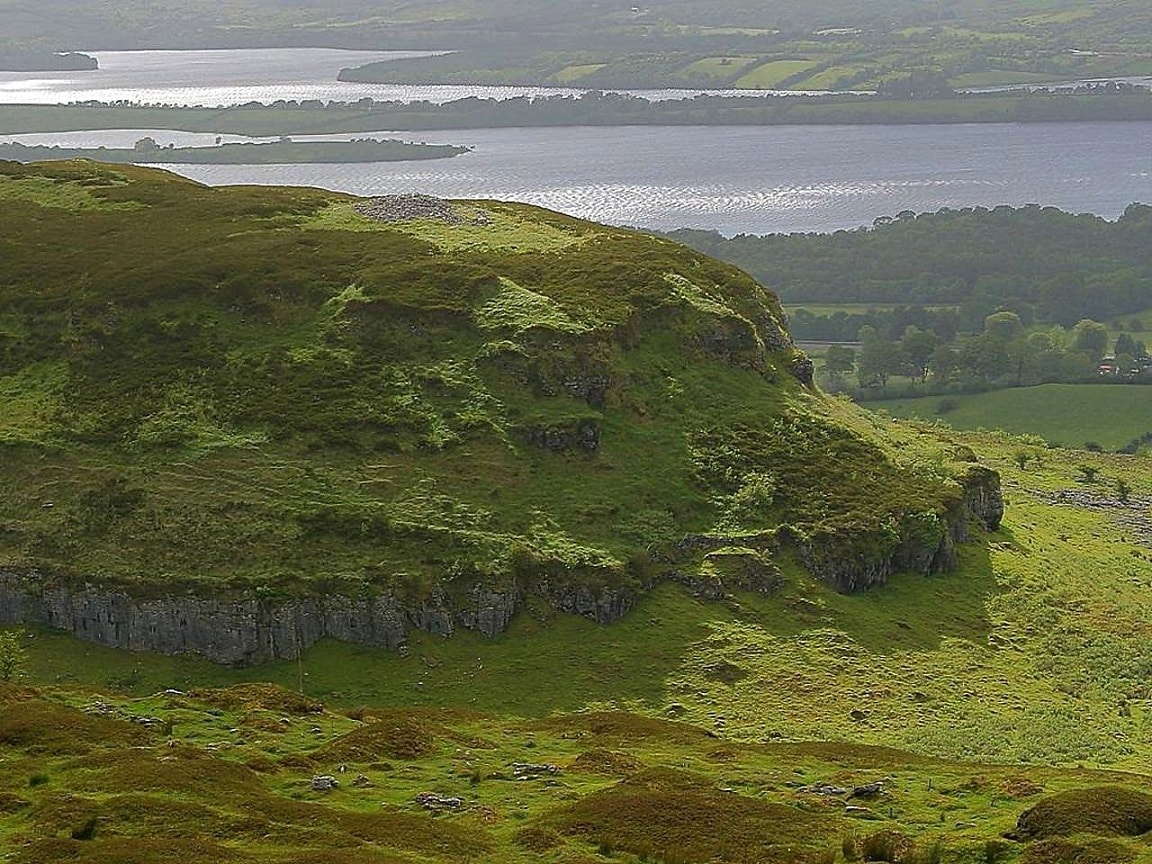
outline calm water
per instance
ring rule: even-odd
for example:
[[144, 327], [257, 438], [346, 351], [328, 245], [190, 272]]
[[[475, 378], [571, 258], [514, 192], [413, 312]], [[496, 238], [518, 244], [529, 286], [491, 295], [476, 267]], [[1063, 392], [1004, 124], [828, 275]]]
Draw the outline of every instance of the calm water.
[[[281, 100], [355, 101], [368, 96], [378, 101], [424, 101], [442, 103], [468, 97], [503, 99], [519, 96], [576, 95], [586, 91], [572, 88], [367, 84], [336, 81], [340, 69], [380, 60], [429, 55], [430, 51], [376, 52], [294, 48], [284, 49], [88, 52], [98, 59], [100, 68], [94, 71], [43, 73], [0, 73], [0, 104], [64, 104], [87, 101], [114, 102], [119, 101], [184, 106], [222, 106]], [[654, 100], [685, 98], [705, 92], [724, 95], [771, 95], [782, 91], [684, 90], [619, 90]]]
[[[439, 196], [526, 201], [599, 221], [658, 228], [711, 227], [728, 234], [835, 230], [869, 224], [878, 217], [908, 210], [919, 212], [951, 207], [1039, 204], [1115, 218], [1132, 201], [1152, 202], [1152, 123], [1103, 124], [969, 125], [898, 127], [647, 127], [463, 130], [416, 134], [424, 141], [471, 145], [475, 151], [455, 158], [422, 162], [275, 166], [170, 166], [176, 171], [209, 184], [260, 183], [316, 186], [366, 195], [418, 191]], [[82, 145], [128, 146], [147, 133], [161, 143], [209, 144], [212, 137], [146, 130], [17, 137], [27, 142], [47, 141]]]
[[[462, 130], [376, 135], [467, 145], [474, 151], [452, 159], [401, 163], [277, 166], [170, 166], [175, 170], [209, 184], [260, 183], [317, 186], [365, 195], [417, 191], [441, 196], [519, 200], [610, 223], [662, 228], [711, 227], [728, 234], [834, 230], [868, 225], [879, 216], [952, 207], [1038, 204], [1115, 218], [1132, 201], [1152, 202], [1152, 123], [1096, 124], [795, 127], [646, 127]], [[203, 104], [298, 98], [389, 98], [331, 80], [339, 68], [385, 56], [378, 53], [307, 49], [273, 49], [257, 51], [97, 52], [104, 68], [94, 73], [58, 73], [44, 76], [0, 75], [0, 100], [50, 103], [92, 98]], [[148, 134], [162, 144], [210, 145], [216, 136], [153, 129], [16, 136], [27, 143], [123, 147]], [[441, 101], [452, 88], [433, 88]]]

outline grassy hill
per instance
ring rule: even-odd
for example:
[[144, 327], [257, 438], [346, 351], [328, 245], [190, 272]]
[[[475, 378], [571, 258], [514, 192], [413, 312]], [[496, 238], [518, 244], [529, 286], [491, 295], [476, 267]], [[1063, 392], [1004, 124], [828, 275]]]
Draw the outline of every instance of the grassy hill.
[[[669, 242], [511, 204], [396, 200], [386, 206], [433, 208], [421, 217], [382, 222], [376, 204], [309, 189], [211, 189], [161, 172], [64, 162], [0, 168], [0, 387], [7, 404], [0, 421], [5, 467], [0, 515], [0, 590], [37, 598], [21, 613], [80, 631], [108, 645], [203, 651], [229, 662], [290, 655], [324, 635], [396, 646], [411, 624], [440, 633], [463, 627], [498, 633], [529, 597], [601, 620], [616, 619], [657, 582], [681, 581], [706, 594], [737, 586], [771, 593], [783, 567], [798, 564], [840, 590], [865, 588], [900, 570], [948, 570], [971, 517], [995, 524], [996, 477], [936, 442], [896, 443], [866, 414], [807, 385], [811, 365], [789, 340], [777, 300], [739, 271]], [[219, 644], [198, 635], [190, 613], [210, 631], [232, 633]], [[88, 584], [103, 586], [103, 599], [81, 600]], [[193, 614], [178, 596], [203, 598]]]

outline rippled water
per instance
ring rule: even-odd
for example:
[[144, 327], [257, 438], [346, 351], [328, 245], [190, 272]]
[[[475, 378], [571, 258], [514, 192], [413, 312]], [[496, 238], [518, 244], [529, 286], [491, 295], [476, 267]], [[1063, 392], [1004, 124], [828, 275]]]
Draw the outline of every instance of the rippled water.
[[[520, 200], [603, 222], [669, 229], [684, 226], [714, 228], [727, 234], [838, 230], [869, 224], [878, 217], [908, 210], [920, 212], [952, 207], [1038, 204], [1115, 218], [1132, 201], [1152, 202], [1152, 123], [787, 127], [643, 127], [465, 130], [417, 134], [423, 141], [472, 145], [473, 152], [444, 160], [361, 164], [260, 166], [168, 166], [206, 184], [262, 183], [317, 186], [365, 195], [417, 191], [445, 197]], [[212, 137], [150, 130], [18, 136], [23, 140], [126, 147], [146, 133], [165, 143], [208, 144]]]
[[[274, 166], [169, 166], [174, 170], [210, 184], [257, 183], [309, 185], [369, 195], [413, 190], [441, 196], [520, 200], [611, 223], [663, 228], [712, 227], [729, 234], [835, 230], [856, 227], [904, 210], [920, 212], [952, 207], [1040, 204], [1115, 218], [1132, 201], [1152, 202], [1152, 123], [813, 127], [624, 127], [464, 130], [376, 135], [469, 145], [474, 151], [453, 159], [411, 162]], [[316, 49], [269, 49], [256, 51], [97, 52], [103, 68], [95, 73], [57, 73], [48, 76], [0, 75], [0, 101], [56, 102], [107, 97], [187, 104], [221, 104], [256, 99], [389, 97], [333, 81], [338, 68], [379, 59], [384, 54]], [[26, 143], [126, 147], [145, 135], [180, 146], [212, 144], [216, 136], [157, 129], [15, 136]], [[429, 89], [441, 102], [462, 88], [402, 88], [410, 99]], [[529, 88], [499, 88], [509, 95]]]
[[[438, 104], [468, 97], [504, 99], [520, 96], [579, 95], [585, 89], [569, 88], [456, 85], [402, 85], [337, 82], [339, 70], [376, 61], [428, 55], [431, 51], [401, 51], [379, 52], [292, 48], [278, 49], [88, 52], [99, 60], [99, 70], [46, 73], [0, 73], [0, 104], [62, 104], [91, 101], [214, 107], [281, 100], [355, 101], [367, 97], [380, 101], [426, 101]], [[619, 91], [654, 100], [687, 98], [702, 93], [725, 95], [798, 95], [768, 90], [623, 90]]]

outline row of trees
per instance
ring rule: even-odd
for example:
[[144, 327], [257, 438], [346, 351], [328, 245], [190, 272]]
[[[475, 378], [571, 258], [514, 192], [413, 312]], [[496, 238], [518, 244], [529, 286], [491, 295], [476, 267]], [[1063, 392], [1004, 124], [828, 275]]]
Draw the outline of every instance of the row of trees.
[[1039, 383], [1080, 381], [1099, 377], [1099, 361], [1112, 347], [1118, 374], [1137, 374], [1150, 361], [1144, 343], [1123, 332], [1112, 344], [1106, 326], [1086, 318], [1067, 330], [1059, 325], [1027, 329], [1015, 312], [1000, 312], [987, 316], [982, 332], [953, 341], [943, 339], [934, 332], [910, 324], [897, 340], [866, 325], [859, 333], [859, 350], [841, 345], [830, 345], [822, 368], [830, 387], [838, 390], [850, 385], [849, 376], [853, 374], [863, 391], [884, 391], [893, 377], [902, 375], [912, 384], [939, 387], [956, 384], [973, 389]]

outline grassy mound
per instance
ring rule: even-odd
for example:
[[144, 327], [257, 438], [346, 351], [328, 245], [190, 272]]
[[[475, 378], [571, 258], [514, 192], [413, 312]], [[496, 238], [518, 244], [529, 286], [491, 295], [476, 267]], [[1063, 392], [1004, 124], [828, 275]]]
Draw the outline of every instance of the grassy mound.
[[253, 682], [212, 690], [194, 690], [188, 695], [200, 702], [222, 708], [232, 710], [241, 708], [251, 711], [265, 711], [301, 715], [321, 713], [324, 709], [323, 703], [299, 693], [269, 683]]
[[1139, 836], [1152, 830], [1152, 796], [1121, 787], [1105, 786], [1070, 791], [1047, 797], [1021, 815], [1015, 832], [1019, 837], [1042, 839], [1053, 837], [1065, 837], [1081, 833], [1126, 836]]
[[719, 790], [700, 776], [669, 769], [650, 769], [603, 791], [593, 793], [555, 815], [550, 822], [561, 832], [588, 838], [606, 850], [619, 849], [644, 857], [654, 855], [660, 860], [708, 860], [722, 862], [779, 862], [796, 861], [798, 846], [822, 847], [831, 843], [845, 826], [840, 819], [807, 813], [793, 807], [763, 801]]
[[415, 759], [432, 754], [436, 746], [437, 725], [415, 714], [398, 710], [375, 717], [370, 723], [339, 738], [317, 755], [318, 759], [331, 762], [369, 763], [387, 758], [409, 760]]
[[0, 744], [24, 749], [31, 753], [41, 755], [82, 755], [91, 751], [94, 741], [114, 741], [126, 748], [154, 743], [156, 736], [150, 729], [118, 719], [96, 715], [69, 707], [36, 701], [26, 701], [0, 708]]

